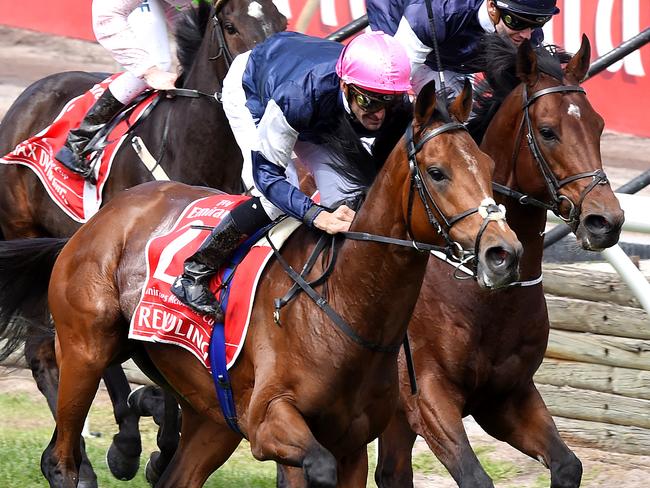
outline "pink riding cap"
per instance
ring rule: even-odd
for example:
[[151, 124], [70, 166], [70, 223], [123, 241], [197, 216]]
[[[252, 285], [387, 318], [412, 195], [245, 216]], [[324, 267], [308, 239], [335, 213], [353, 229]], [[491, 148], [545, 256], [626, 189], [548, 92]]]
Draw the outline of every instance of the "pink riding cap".
[[375, 31], [360, 35], [352, 40], [342, 52], [337, 63], [336, 72], [345, 83], [353, 84], [367, 90], [382, 93], [406, 92], [411, 89], [410, 80], [410, 63], [406, 52], [399, 42], [392, 37], [380, 31]]

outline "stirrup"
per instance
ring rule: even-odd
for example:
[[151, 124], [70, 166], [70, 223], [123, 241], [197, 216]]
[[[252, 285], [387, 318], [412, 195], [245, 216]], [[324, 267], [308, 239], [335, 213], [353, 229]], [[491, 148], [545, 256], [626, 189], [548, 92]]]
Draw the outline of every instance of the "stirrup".
[[97, 184], [97, 180], [94, 174], [93, 168], [93, 164], [89, 164], [87, 168], [84, 168], [74, 164], [72, 161], [80, 159], [70, 148], [64, 145], [56, 154], [55, 158], [59, 163], [72, 172], [81, 176], [95, 186]]

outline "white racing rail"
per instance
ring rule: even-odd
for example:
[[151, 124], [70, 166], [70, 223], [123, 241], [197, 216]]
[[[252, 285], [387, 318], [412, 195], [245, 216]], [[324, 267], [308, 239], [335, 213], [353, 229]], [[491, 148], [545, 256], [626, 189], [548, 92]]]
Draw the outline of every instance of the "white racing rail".
[[[616, 245], [601, 252], [601, 254], [615, 269], [634, 294], [645, 311], [650, 315], [650, 284], [642, 273], [619, 246]], [[650, 197], [615, 193], [625, 213], [625, 222], [622, 231], [650, 234]], [[548, 212], [548, 222], [557, 223], [563, 222], [552, 212]]]

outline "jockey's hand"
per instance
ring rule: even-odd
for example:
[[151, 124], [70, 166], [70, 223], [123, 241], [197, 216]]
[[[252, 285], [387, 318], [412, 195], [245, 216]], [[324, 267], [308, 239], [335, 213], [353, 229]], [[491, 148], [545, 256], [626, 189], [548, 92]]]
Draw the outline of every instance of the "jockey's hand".
[[173, 73], [162, 70], [155, 66], [153, 66], [146, 70], [142, 77], [145, 82], [152, 88], [156, 90], [169, 90], [175, 88], [175, 82], [178, 75]]
[[342, 205], [333, 212], [329, 212], [325, 210], [321, 211], [314, 220], [313, 224], [317, 228], [331, 234], [348, 231], [355, 215], [355, 211], [344, 205]]

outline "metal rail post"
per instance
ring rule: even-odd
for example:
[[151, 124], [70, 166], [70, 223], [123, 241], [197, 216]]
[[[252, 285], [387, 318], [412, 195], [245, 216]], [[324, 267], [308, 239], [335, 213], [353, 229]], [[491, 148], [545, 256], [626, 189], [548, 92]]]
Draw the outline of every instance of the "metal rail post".
[[364, 29], [369, 25], [367, 14], [359, 18], [344, 26], [340, 29], [332, 33], [326, 37], [326, 39], [339, 42], [344, 40], [350, 37]]

